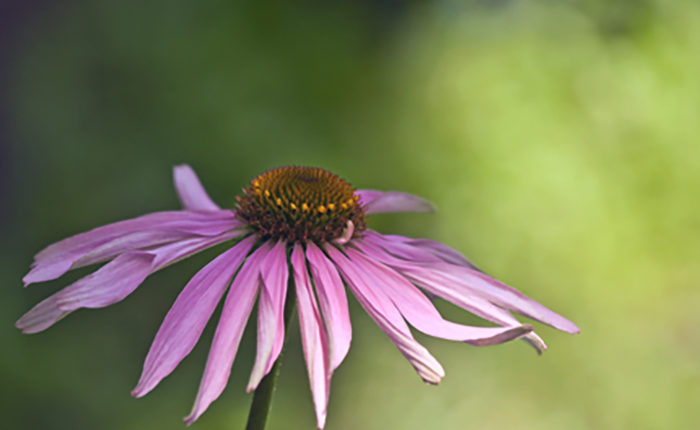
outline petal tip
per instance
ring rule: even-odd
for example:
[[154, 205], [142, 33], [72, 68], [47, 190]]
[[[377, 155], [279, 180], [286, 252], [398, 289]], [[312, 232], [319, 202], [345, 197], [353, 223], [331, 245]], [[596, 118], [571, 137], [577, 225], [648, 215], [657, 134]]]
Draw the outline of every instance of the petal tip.
[[131, 390], [130, 395], [135, 398], [140, 398], [144, 396], [150, 392], [150, 390], [145, 388], [142, 382], [140, 380], [136, 387]]
[[541, 337], [532, 331], [521, 338], [526, 342], [537, 352], [537, 354], [541, 356], [543, 352], [547, 350], [548, 348], [546, 344]]
[[22, 334], [30, 334], [32, 333], [25, 325], [22, 320], [22, 318], [21, 318], [14, 323], [14, 327], [20, 330]]
[[186, 426], [188, 427], [190, 426], [198, 419], [199, 415], [193, 412], [188, 415], [182, 418]]
[[433, 213], [437, 212], [437, 208], [436, 205], [431, 202], [427, 200], [424, 200], [423, 204], [424, 206], [424, 212], [429, 213]]
[[428, 385], [435, 386], [439, 385], [441, 381], [444, 376], [444, 372], [442, 375], [436, 374], [429, 377], [423, 376], [422, 377], [423, 382]]
[[475, 346], [489, 346], [504, 343], [508, 341], [522, 337], [533, 331], [533, 326], [529, 324], [522, 324], [524, 325], [509, 327], [492, 336], [466, 341], [469, 344]]
[[317, 427], [319, 430], [323, 430], [325, 426], [326, 422], [326, 415], [324, 411], [324, 414], [321, 416], [317, 418]]
[[563, 321], [560, 322], [560, 324], [557, 324], [556, 328], [565, 332], [573, 335], [581, 333], [580, 332], [580, 328], [574, 323], [573, 322], [562, 317]]
[[222, 209], [213, 202], [207, 193], [194, 170], [188, 164], [181, 164], [173, 167], [173, 179], [178, 196], [185, 210], [200, 211], [216, 211]]

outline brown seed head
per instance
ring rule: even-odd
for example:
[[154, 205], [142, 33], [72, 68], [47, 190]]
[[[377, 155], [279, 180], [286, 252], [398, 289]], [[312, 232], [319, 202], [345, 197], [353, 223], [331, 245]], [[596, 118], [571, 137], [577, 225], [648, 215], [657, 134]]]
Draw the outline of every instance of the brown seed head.
[[347, 182], [331, 172], [320, 168], [292, 166], [277, 168], [266, 172], [253, 179], [249, 185], [243, 189], [243, 197], [237, 197], [238, 202], [237, 215], [265, 239], [283, 239], [290, 242], [301, 242], [312, 241], [319, 243], [330, 241], [341, 236], [349, 221], [352, 221], [356, 234], [365, 229], [364, 213], [352, 186]]

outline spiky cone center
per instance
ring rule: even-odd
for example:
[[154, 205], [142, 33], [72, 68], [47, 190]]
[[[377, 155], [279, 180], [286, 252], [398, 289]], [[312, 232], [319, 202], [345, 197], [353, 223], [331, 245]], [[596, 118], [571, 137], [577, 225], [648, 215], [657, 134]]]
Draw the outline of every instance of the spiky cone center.
[[365, 215], [354, 189], [349, 183], [327, 170], [311, 167], [290, 166], [277, 168], [263, 173], [252, 180], [250, 184], [243, 189], [243, 195], [238, 197], [237, 216], [264, 239], [281, 239], [290, 242], [303, 242], [312, 241], [320, 244], [326, 242], [335, 240], [347, 234], [349, 227], [352, 235], [357, 235], [365, 229]]

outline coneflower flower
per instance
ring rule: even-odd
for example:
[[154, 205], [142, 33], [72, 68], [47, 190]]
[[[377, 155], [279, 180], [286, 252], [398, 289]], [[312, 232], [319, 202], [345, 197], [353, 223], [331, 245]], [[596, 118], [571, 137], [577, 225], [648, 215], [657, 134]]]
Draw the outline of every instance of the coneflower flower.
[[[428, 384], [438, 384], [445, 373], [437, 360], [414, 338], [408, 324], [429, 335], [479, 346], [496, 344], [522, 337], [540, 351], [546, 346], [530, 327], [513, 318], [512, 311], [570, 333], [578, 333], [576, 325], [512, 288], [479, 271], [457, 251], [432, 240], [381, 234], [366, 228], [366, 216], [382, 212], [424, 212], [434, 210], [429, 202], [406, 193], [354, 189], [349, 183], [324, 169], [308, 167], [280, 167], [257, 176], [243, 191], [234, 209], [222, 209], [210, 199], [193, 170], [185, 164], [174, 168], [174, 183], [184, 210], [158, 212], [100, 227], [50, 245], [36, 255], [30, 271], [23, 279], [25, 285], [52, 280], [73, 269], [107, 261], [102, 267], [40, 302], [15, 323], [25, 333], [41, 332], [77, 308], [100, 308], [119, 302], [133, 292], [149, 274], [215, 245], [230, 241], [231, 246], [196, 273], [183, 289], [168, 312], [148, 352], [141, 377], [131, 394], [138, 398], [148, 393], [191, 352], [221, 299], [226, 296], [193, 409], [184, 421], [189, 425], [196, 420], [221, 393], [227, 383], [240, 340], [256, 300], [258, 304], [257, 351], [247, 390], [254, 391], [279, 357], [285, 336], [284, 308], [289, 285], [295, 292], [303, 347], [319, 429], [324, 427], [332, 373], [348, 354], [352, 333], [345, 286], [354, 294], [359, 303]], [[444, 320], [425, 293], [446, 300], [498, 325], [494, 327], [473, 327]]]

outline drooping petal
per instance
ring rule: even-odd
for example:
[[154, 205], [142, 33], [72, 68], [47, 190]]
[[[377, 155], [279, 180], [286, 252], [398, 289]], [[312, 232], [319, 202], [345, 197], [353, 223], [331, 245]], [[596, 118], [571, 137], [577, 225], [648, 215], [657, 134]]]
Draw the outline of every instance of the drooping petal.
[[106, 261], [111, 259], [124, 252], [159, 246], [189, 238], [198, 237], [193, 235], [176, 231], [153, 230], [149, 231], [137, 232], [124, 235], [103, 244], [92, 250], [71, 265], [71, 269], [74, 269]]
[[405, 241], [400, 239], [404, 236], [390, 235], [384, 235], [371, 231], [367, 231], [364, 235], [363, 240], [372, 243], [379, 244], [376, 246], [380, 246], [387, 242], [392, 245], [392, 255], [396, 257], [412, 263], [440, 262], [442, 259], [426, 250], [414, 247], [410, 245]]
[[178, 249], [189, 243], [196, 243], [201, 244], [212, 243], [216, 244], [234, 238], [242, 236], [248, 233], [246, 230], [236, 229], [213, 236], [203, 236], [195, 235], [174, 231], [154, 231], [138, 232], [123, 236], [106, 243], [87, 254], [77, 261], [72, 264], [71, 269], [82, 267], [101, 262], [106, 261], [118, 255], [127, 251], [138, 250], [143, 250], [150, 252], [157, 246], [155, 253], [159, 253], [158, 249]]
[[[574, 323], [514, 289], [477, 270], [465, 266], [446, 263], [412, 263], [398, 259], [390, 261], [384, 261], [404, 274], [409, 275], [416, 272], [422, 265], [422, 270], [428, 270], [453, 281], [449, 284], [465, 293], [477, 295], [503, 308], [508, 309], [549, 325], [563, 331], [570, 333], [578, 333], [579, 329]], [[375, 242], [391, 253], [395, 250], [390, 241]], [[372, 239], [368, 237], [366, 244]]]
[[317, 425], [320, 430], [325, 425], [331, 375], [330, 368], [329, 345], [310, 280], [306, 265], [306, 260], [302, 246], [296, 243], [291, 254], [291, 258], [296, 288], [298, 310], [302, 343], [317, 420]]
[[186, 285], [167, 314], [153, 342], [146, 358], [142, 374], [137, 385], [132, 392], [133, 396], [140, 397], [148, 393], [165, 377], [171, 373], [184, 357], [188, 355], [194, 347], [235, 273], [247, 255], [256, 239], [251, 235], [217, 257], [198, 272]]
[[103, 226], [68, 238], [49, 246], [37, 254], [31, 270], [23, 279], [25, 286], [33, 283], [51, 280], [60, 277], [70, 269], [105, 260], [128, 250], [142, 249], [174, 241], [190, 235], [205, 236], [217, 236], [240, 226], [240, 221], [235, 219], [232, 211], [222, 211], [202, 213], [186, 211], [160, 212]]
[[80, 254], [73, 255], [67, 255], [63, 258], [56, 258], [49, 261], [44, 261], [31, 268], [31, 270], [24, 276], [22, 280], [25, 287], [29, 286], [30, 284], [57, 279], [71, 269], [74, 261], [80, 259]]
[[86, 307], [94, 308], [107, 306], [123, 299], [137, 288], [150, 272], [154, 256], [145, 252], [133, 252], [121, 255], [95, 272], [81, 279], [39, 303], [16, 322], [16, 327], [21, 329], [23, 333], [35, 333], [46, 329], [68, 313], [79, 308]]
[[230, 231], [214, 237], [195, 237], [172, 243], [147, 251], [155, 255], [153, 263], [153, 272], [180, 261], [211, 247], [235, 238], [241, 236], [240, 231]]
[[[422, 265], [414, 264], [407, 270], [396, 269], [410, 281], [424, 289], [428, 293], [446, 300], [476, 315], [494, 323], [505, 326], [517, 326], [522, 324], [507, 311], [495, 305], [481, 297], [454, 285], [454, 281], [438, 272], [429, 269], [429, 265]], [[395, 256], [389, 254], [370, 240], [361, 239], [355, 241], [355, 245], [370, 257], [389, 265], [393, 261], [394, 265], [403, 267], [403, 263]], [[546, 344], [536, 333], [531, 332], [522, 337], [539, 353], [547, 349]]]
[[518, 324], [514, 326], [504, 327], [476, 327], [463, 325], [444, 320], [429, 299], [412, 284], [392, 269], [380, 263], [374, 261], [355, 249], [347, 248], [346, 252], [350, 260], [357, 267], [362, 269], [357, 271], [366, 284], [382, 289], [409, 323], [424, 333], [445, 339], [462, 341], [479, 346], [491, 345], [505, 342], [519, 337], [532, 331], [532, 326]]
[[205, 213], [189, 211], [171, 211], [157, 212], [95, 228], [89, 231], [75, 235], [48, 246], [35, 255], [35, 260], [42, 260], [83, 246], [105, 241], [126, 234], [138, 231], [160, 230], [172, 230], [205, 235], [210, 234], [207, 228], [228, 222], [233, 224], [233, 229], [241, 223], [235, 219], [234, 212], [230, 210], [220, 210], [215, 212]]
[[[453, 264], [467, 266], [476, 269], [475, 265], [460, 253], [452, 248], [446, 245], [436, 241], [428, 239], [418, 239], [397, 235], [383, 235], [373, 231], [367, 231], [367, 236], [371, 236], [377, 240], [388, 242], [398, 245], [405, 244], [405, 247], [397, 246], [394, 253], [395, 255], [410, 259], [416, 258], [427, 261], [444, 261]], [[401, 253], [410, 253], [409, 258], [399, 254]]]
[[431, 294], [449, 301], [485, 319], [504, 325], [511, 325], [520, 324], [507, 311], [494, 305], [483, 298], [467, 291], [452, 286], [453, 281], [440, 272], [431, 269], [430, 265], [424, 264], [413, 264], [409, 266], [406, 262], [399, 259], [399, 255], [389, 253], [377, 245], [370, 239], [358, 239], [354, 244], [368, 256], [393, 267], [398, 267], [399, 272]]
[[313, 242], [308, 242], [306, 254], [316, 288], [321, 311], [329, 338], [331, 354], [331, 369], [335, 371], [347, 354], [350, 346], [352, 335], [352, 328], [349, 315], [348, 304], [344, 286], [335, 266]]
[[218, 398], [227, 384], [240, 341], [257, 296], [260, 282], [260, 267], [270, 249], [269, 245], [264, 244], [249, 256], [236, 276], [228, 292], [216, 330], [195, 402], [191, 413], [184, 419], [187, 425], [191, 425], [208, 407], [212, 402]]
[[398, 310], [389, 298], [379, 289], [365, 283], [363, 278], [358, 272], [357, 268], [337, 249], [331, 245], [326, 245], [325, 250], [336, 265], [354, 294], [362, 306], [379, 327], [383, 330], [406, 358], [425, 382], [431, 384], [438, 384], [444, 375], [444, 370], [438, 361], [430, 354], [428, 350], [417, 342], [413, 337], [409, 329]]
[[189, 165], [184, 164], [173, 167], [173, 178], [177, 193], [183, 207], [188, 210], [199, 211], [215, 211], [221, 208], [214, 203], [205, 190], [195, 172]]
[[261, 270], [263, 285], [258, 306], [258, 324], [256, 357], [247, 388], [248, 392], [255, 390], [263, 377], [270, 371], [282, 348], [284, 340], [284, 308], [289, 274], [286, 256], [286, 245], [285, 241], [278, 241], [267, 256]]
[[[38, 304], [16, 322], [16, 326], [26, 333], [33, 333], [44, 330], [72, 311], [85, 307], [104, 307], [122, 300], [134, 291], [148, 275], [166, 266], [238, 235], [237, 231], [230, 231], [214, 237], [196, 237], [168, 244], [149, 251], [135, 251], [122, 254], [95, 272], [77, 281], [73, 284], [59, 291]], [[115, 289], [114, 284], [122, 287]]]
[[58, 306], [56, 302], [56, 296], [54, 294], [35, 305], [31, 310], [26, 313], [14, 324], [19, 329], [25, 334], [30, 334], [39, 332], [44, 330], [52, 325], [67, 314], [68, 312], [62, 311]]
[[359, 202], [364, 208], [366, 214], [396, 212], [434, 212], [435, 208], [429, 201], [407, 193], [395, 191], [383, 191], [362, 189], [364, 190], [358, 190], [354, 193], [359, 196]]

